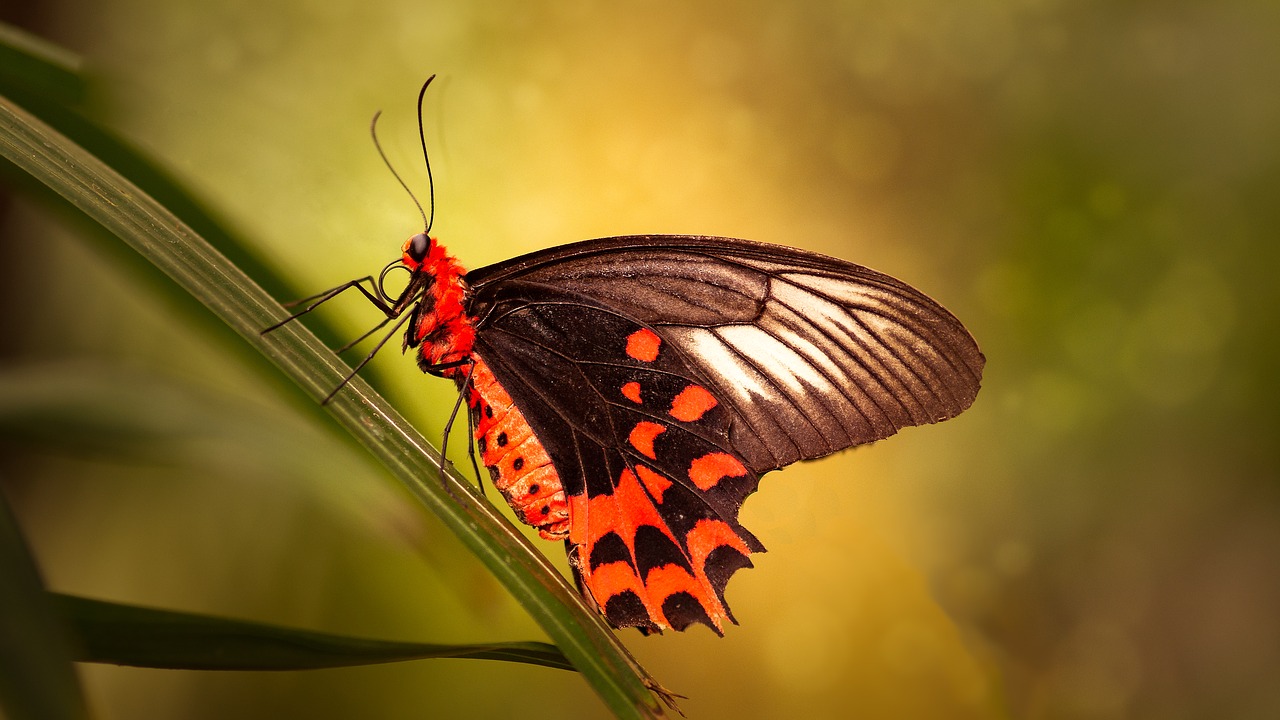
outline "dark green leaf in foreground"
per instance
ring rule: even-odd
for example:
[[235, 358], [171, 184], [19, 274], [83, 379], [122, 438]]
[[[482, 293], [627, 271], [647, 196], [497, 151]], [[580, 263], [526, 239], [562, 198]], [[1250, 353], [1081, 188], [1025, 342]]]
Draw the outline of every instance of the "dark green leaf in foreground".
[[15, 720], [71, 720], [88, 716], [72, 660], [71, 644], [67, 631], [57, 614], [50, 609], [40, 576], [6, 500], [0, 494], [0, 716]]
[[526, 663], [567, 670], [573, 667], [556, 646], [535, 642], [446, 645], [365, 639], [210, 616], [155, 609], [56, 594], [51, 596], [72, 630], [80, 648], [76, 660], [154, 668], [204, 670], [300, 670], [351, 666], [433, 658], [472, 658]]

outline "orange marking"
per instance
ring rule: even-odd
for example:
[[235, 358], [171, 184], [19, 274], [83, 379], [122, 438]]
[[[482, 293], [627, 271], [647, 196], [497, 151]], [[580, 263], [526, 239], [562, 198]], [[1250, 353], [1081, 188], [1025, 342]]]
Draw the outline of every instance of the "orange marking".
[[[644, 493], [632, 471], [628, 469], [623, 471], [613, 494], [597, 496], [588, 500], [585, 495], [570, 498], [570, 541], [577, 543], [580, 537], [585, 551], [587, 543], [593, 544], [610, 532], [617, 532], [634, 554], [634, 532], [638, 526], [647, 524], [666, 529], [665, 525], [653, 504]], [[635, 572], [626, 563], [611, 563], [591, 571], [588, 557], [584, 557], [580, 569], [584, 584], [597, 604], [602, 607], [616, 593], [626, 589], [633, 589], [641, 600], [649, 616], [655, 622], [664, 623], [659, 607], [655, 605]]]
[[643, 490], [630, 469], [623, 472], [623, 479], [613, 496], [616, 508], [621, 516], [619, 525], [615, 527], [625, 539], [631, 539], [628, 535], [641, 525], [650, 524], [661, 528], [666, 526], [659, 516], [653, 502]]
[[636, 465], [636, 474], [629, 469], [621, 473], [613, 494], [589, 498], [584, 494], [568, 498], [568, 540], [582, 549], [578, 567], [585, 589], [600, 607], [619, 593], [631, 590], [639, 597], [652, 622], [660, 628], [671, 627], [660, 606], [672, 593], [685, 591], [698, 600], [717, 629], [722, 629], [728, 615], [705, 571], [706, 558], [719, 546], [728, 545], [749, 556], [750, 550], [727, 522], [701, 519], [685, 539], [694, 573], [692, 577], [679, 565], [670, 564], [650, 570], [648, 584], [642, 583], [635, 571], [626, 562], [616, 562], [601, 566], [592, 571], [589, 565], [589, 547], [610, 532], [618, 532], [633, 554], [635, 530], [641, 525], [651, 525], [658, 528], [679, 546], [645, 489], [658, 498], [672, 482], [642, 465]]
[[653, 332], [645, 327], [628, 335], [626, 350], [627, 354], [634, 359], [644, 362], [653, 362], [657, 358], [662, 340]]
[[642, 583], [633, 569], [625, 562], [618, 561], [597, 567], [591, 575], [593, 595], [602, 607], [611, 597], [627, 590], [633, 590], [637, 596], [643, 598], [645, 593]]
[[[589, 539], [587, 526], [588, 508], [588, 498], [586, 493], [569, 497], [569, 514], [571, 519], [568, 538], [573, 545], [585, 546]], [[583, 558], [584, 564], [587, 560]]]
[[[657, 608], [660, 614], [663, 602], [672, 595], [679, 592], [686, 592], [697, 600], [718, 631], [723, 631], [723, 623], [728, 617], [719, 599], [714, 587], [704, 573], [698, 572], [691, 576], [686, 569], [674, 563], [651, 569], [644, 584], [650, 605]], [[658, 619], [660, 625], [665, 627], [671, 625], [664, 612]]]
[[622, 386], [621, 391], [626, 398], [638, 404], [641, 404], [641, 388], [638, 382], [628, 382]]
[[746, 474], [746, 469], [737, 459], [727, 453], [719, 452], [713, 452], [698, 458], [693, 461], [689, 470], [689, 478], [698, 488], [705, 491], [715, 487], [724, 477], [739, 477]]
[[683, 422], [692, 422], [698, 420], [708, 411], [715, 407], [718, 403], [712, 394], [703, 387], [696, 385], [689, 385], [674, 398], [669, 414], [674, 418]]
[[656, 459], [654, 444], [655, 438], [665, 430], [664, 426], [648, 421], [640, 421], [632, 430], [629, 436], [629, 442], [642, 454], [652, 459]]
[[728, 546], [749, 557], [751, 551], [743, 540], [727, 523], [717, 520], [705, 519], [698, 521], [686, 537], [687, 546], [697, 579], [708, 591], [704, 598], [695, 594], [706, 608], [711, 609], [708, 613], [718, 628], [722, 619], [728, 619], [727, 613], [706, 573], [706, 561], [711, 552], [722, 546]]
[[659, 503], [663, 502], [663, 496], [665, 492], [672, 484], [670, 480], [657, 473], [645, 466], [637, 464], [636, 469], [639, 478], [651, 496]]
[[738, 534], [724, 521], [704, 519], [698, 521], [686, 538], [687, 546], [696, 571], [701, 575], [706, 560], [712, 551], [721, 546], [730, 546], [748, 557], [751, 553], [750, 549]]
[[696, 597], [700, 594], [696, 579], [684, 568], [674, 563], [670, 563], [650, 570], [645, 584], [650, 593], [655, 596], [656, 604], [660, 606], [662, 601], [674, 592], [685, 591]]

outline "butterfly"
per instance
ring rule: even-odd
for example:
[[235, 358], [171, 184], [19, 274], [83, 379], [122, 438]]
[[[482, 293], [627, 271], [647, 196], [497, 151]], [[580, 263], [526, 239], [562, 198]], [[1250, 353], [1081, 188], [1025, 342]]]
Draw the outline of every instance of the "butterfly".
[[548, 540], [563, 541], [579, 592], [615, 628], [635, 627], [645, 634], [702, 623], [719, 634], [734, 618], [725, 599], [726, 584], [764, 545], [737, 520], [741, 506], [766, 472], [888, 437], [904, 427], [940, 422], [968, 409], [978, 393], [985, 358], [962, 323], [929, 297], [899, 280], [852, 263], [799, 249], [732, 238], [683, 235], [644, 235], [595, 239], [543, 250], [468, 272], [427, 231], [408, 238], [391, 267], [409, 271], [407, 286], [394, 296], [367, 277], [329, 290], [291, 320], [354, 286], [405, 331], [403, 344], [424, 372], [453, 380], [468, 404], [476, 451], [516, 516]]

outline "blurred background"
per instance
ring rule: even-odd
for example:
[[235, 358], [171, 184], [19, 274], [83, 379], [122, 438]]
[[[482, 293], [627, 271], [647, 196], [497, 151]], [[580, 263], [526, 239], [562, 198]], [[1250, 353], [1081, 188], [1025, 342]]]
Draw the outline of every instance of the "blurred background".
[[[738, 2], [294, 1], [49, 0], [0, 5], [0, 16], [81, 54], [93, 81], [88, 111], [185, 182], [303, 295], [382, 268], [421, 221], [367, 138], [374, 110], [390, 157], [419, 194], [425, 187], [413, 108], [418, 85], [437, 72], [425, 111], [438, 199], [435, 232], [468, 268], [579, 239], [633, 233], [704, 233], [752, 238], [836, 255], [898, 276], [937, 298], [968, 325], [989, 359], [983, 390], [972, 410], [952, 421], [768, 476], [742, 518], [769, 549], [727, 592], [741, 627], [623, 639], [693, 718], [1280, 718], [1280, 487], [1277, 483], [1280, 183], [1280, 4], [1261, 0], [1066, 3], [1059, 0]], [[540, 630], [470, 556], [365, 457], [327, 429], [131, 267], [38, 204], [7, 193], [0, 217], [1, 397], [58, 396], [92, 429], [65, 443], [5, 441], [0, 479], [53, 589], [101, 598], [377, 637], [442, 642], [541, 639]], [[363, 669], [269, 674], [172, 672], [83, 665], [81, 674], [99, 718], [605, 717], [605, 708], [574, 673], [488, 662], [427, 661]], [[373, 363], [380, 386], [428, 438], [439, 438], [453, 391], [389, 349]], [[324, 311], [351, 338], [378, 319], [355, 297]], [[562, 568], [561, 547], [541, 544]]]

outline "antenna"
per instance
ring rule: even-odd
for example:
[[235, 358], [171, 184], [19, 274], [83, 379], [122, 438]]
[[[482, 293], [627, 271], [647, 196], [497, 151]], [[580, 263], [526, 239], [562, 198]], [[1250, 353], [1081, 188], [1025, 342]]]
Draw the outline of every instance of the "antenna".
[[434, 221], [434, 184], [425, 141], [425, 135], [423, 119], [423, 102], [426, 90], [437, 75], [432, 74], [424, 83], [420, 91], [418, 99], [418, 118], [419, 132], [424, 161], [428, 177], [429, 194], [431, 214], [429, 219], [427, 219], [424, 233], [429, 233]]
[[424, 223], [424, 234], [429, 233], [434, 221], [434, 186], [432, 174], [425, 142], [425, 134], [423, 120], [423, 99], [427, 88], [437, 75], [432, 74], [426, 81], [421, 88], [418, 99], [418, 120], [420, 140], [428, 177], [430, 215], [425, 211], [423, 207], [407, 184], [396, 170], [385, 153], [377, 137], [376, 126], [381, 114], [380, 110], [375, 113], [372, 119], [370, 130], [375, 147], [383, 162], [411, 199], [419, 211]]

